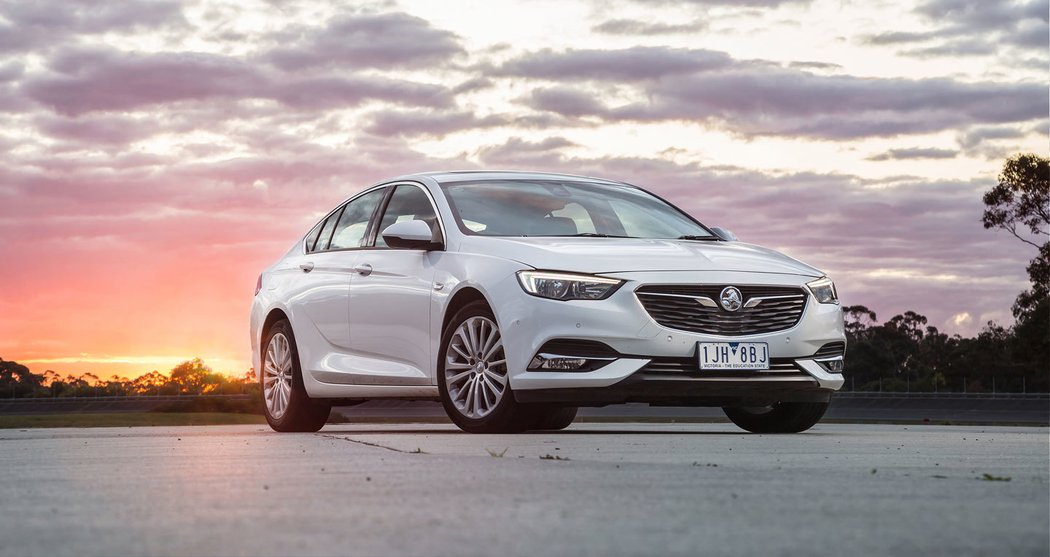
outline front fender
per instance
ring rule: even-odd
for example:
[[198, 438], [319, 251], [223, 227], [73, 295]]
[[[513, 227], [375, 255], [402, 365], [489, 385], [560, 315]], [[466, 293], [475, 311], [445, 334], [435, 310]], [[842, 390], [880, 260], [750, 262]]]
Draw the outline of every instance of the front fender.
[[[429, 370], [433, 384], [437, 384], [437, 362], [441, 359], [440, 346], [445, 318], [449, 311], [451, 302], [459, 292], [469, 288], [480, 292], [491, 308], [501, 331], [509, 330], [511, 323], [506, 322], [504, 309], [518, 302], [523, 292], [516, 278], [516, 271], [532, 268], [519, 262], [492, 256], [446, 252], [442, 252], [435, 260], [434, 290], [430, 315], [433, 368]], [[505, 352], [515, 349], [505, 344]]]

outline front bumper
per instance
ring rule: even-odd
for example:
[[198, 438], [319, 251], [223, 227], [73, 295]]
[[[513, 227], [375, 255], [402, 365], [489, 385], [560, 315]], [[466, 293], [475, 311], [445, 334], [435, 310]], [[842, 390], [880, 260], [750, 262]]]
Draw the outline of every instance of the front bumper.
[[540, 389], [514, 391], [515, 399], [522, 403], [538, 403], [561, 404], [576, 406], [602, 406], [610, 404], [645, 403], [656, 406], [767, 406], [777, 402], [828, 402], [834, 389], [820, 387], [813, 381], [804, 377], [794, 378], [767, 378], [763, 379], [745, 378], [664, 379], [647, 377], [643, 374], [635, 374], [613, 385], [605, 387]]
[[[792, 275], [727, 272], [651, 272], [608, 274], [629, 281], [606, 300], [565, 302], [538, 298], [519, 291], [497, 306], [501, 327], [509, 333], [503, 336], [512, 387], [518, 400], [533, 402], [595, 403], [644, 402], [683, 405], [723, 405], [752, 397], [762, 401], [777, 395], [781, 401], [828, 397], [844, 383], [841, 373], [831, 373], [817, 362], [814, 355], [825, 344], [845, 341], [841, 308], [832, 304], [820, 304], [810, 297], [798, 323], [789, 329], [772, 333], [732, 337], [695, 333], [660, 326], [646, 311], [634, 292], [642, 284], [679, 284], [692, 283], [802, 286], [813, 277]], [[793, 364], [788, 368], [744, 373], [703, 372], [686, 365], [695, 355], [697, 342], [766, 342], [772, 359]], [[542, 346], [551, 339], [576, 339], [602, 342], [621, 354], [615, 360], [592, 371], [528, 371], [528, 364]], [[677, 366], [666, 365], [670, 361], [687, 362]]]

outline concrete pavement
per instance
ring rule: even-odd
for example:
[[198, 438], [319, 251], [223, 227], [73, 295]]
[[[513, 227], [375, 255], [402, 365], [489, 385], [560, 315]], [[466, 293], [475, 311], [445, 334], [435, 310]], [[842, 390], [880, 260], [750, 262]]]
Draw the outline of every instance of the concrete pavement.
[[1047, 428], [857, 425], [820, 425], [804, 435], [752, 436], [724, 424], [588, 424], [576, 425], [566, 432], [517, 435], [466, 435], [447, 425], [330, 425], [317, 434], [277, 434], [257, 426], [161, 428], [0, 430], [0, 555], [760, 555], [1048, 555], [1050, 508]]
[[[1050, 398], [1033, 396], [1022, 398], [980, 398], [945, 395], [878, 395], [874, 393], [868, 396], [851, 393], [840, 393], [832, 399], [831, 405], [824, 417], [824, 422], [947, 423], [962, 425], [984, 424], [991, 425], [1050, 425]], [[729, 422], [721, 408], [699, 407], [660, 407], [643, 404], [622, 404], [593, 408], [579, 408], [578, 421], [660, 421], [665, 422], [714, 421]], [[450, 423], [440, 403], [423, 401], [373, 400], [358, 405], [336, 407], [334, 411], [347, 417], [351, 422], [374, 421], [404, 422], [413, 420]], [[0, 414], [4, 407], [0, 403]]]

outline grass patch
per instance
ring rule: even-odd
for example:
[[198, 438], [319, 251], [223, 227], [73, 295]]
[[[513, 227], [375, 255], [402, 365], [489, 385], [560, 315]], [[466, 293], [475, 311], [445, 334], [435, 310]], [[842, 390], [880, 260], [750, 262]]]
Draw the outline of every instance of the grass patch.
[[176, 413], [150, 412], [152, 413], [102, 413], [68, 414], [6, 415], [0, 415], [0, 429], [52, 428], [67, 427], [77, 428], [96, 427], [132, 427], [255, 424], [265, 424], [263, 416], [248, 414], [206, 412]]
[[201, 397], [185, 401], [177, 401], [161, 405], [151, 410], [151, 412], [162, 413], [234, 413], [263, 415], [263, 403], [261, 397], [254, 397], [250, 399], [238, 399]]

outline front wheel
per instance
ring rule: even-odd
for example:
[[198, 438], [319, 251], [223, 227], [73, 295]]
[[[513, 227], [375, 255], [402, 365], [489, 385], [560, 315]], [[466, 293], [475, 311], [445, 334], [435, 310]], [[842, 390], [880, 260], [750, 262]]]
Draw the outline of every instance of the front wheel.
[[740, 428], [753, 433], [797, 433], [807, 430], [819, 422], [829, 406], [829, 402], [781, 402], [765, 407], [727, 407], [723, 409], [728, 418]]
[[268, 330], [264, 339], [265, 350], [263, 354], [261, 379], [264, 403], [264, 416], [273, 430], [281, 432], [314, 432], [321, 429], [329, 417], [331, 406], [326, 403], [310, 399], [305, 390], [294, 336], [289, 321], [282, 320], [277, 322]]
[[455, 313], [442, 337], [440, 357], [438, 364], [438, 381], [441, 400], [448, 416], [462, 430], [472, 433], [514, 433], [528, 430], [532, 424], [533, 414], [515, 401], [510, 385], [508, 369], [500, 330], [493, 313], [486, 303], [479, 301], [468, 304]]

